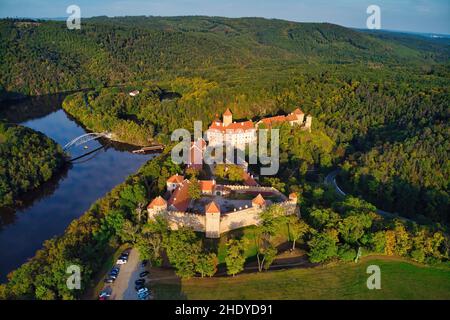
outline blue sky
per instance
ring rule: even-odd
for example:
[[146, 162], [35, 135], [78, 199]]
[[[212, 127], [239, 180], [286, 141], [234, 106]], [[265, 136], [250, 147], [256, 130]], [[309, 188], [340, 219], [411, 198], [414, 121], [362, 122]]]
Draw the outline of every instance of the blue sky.
[[254, 16], [306, 22], [329, 22], [351, 27], [365, 28], [367, 19], [366, 8], [373, 3], [381, 8], [381, 25], [383, 29], [423, 32], [430, 32], [450, 34], [450, 0], [315, 0], [133, 0], [127, 1], [121, 0], [0, 0], [0, 17], [32, 17], [36, 18], [49, 17], [66, 17], [66, 7], [74, 3], [81, 8], [82, 17], [87, 17], [101, 15], [114, 16], [135, 15], [173, 16], [178, 15], [202, 15], [235, 17]]

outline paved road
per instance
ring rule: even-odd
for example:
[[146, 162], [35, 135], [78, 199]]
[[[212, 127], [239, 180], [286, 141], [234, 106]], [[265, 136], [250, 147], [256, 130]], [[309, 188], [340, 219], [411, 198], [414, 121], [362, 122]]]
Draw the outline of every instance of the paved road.
[[131, 249], [128, 262], [125, 264], [121, 265], [121, 269], [119, 275], [113, 285], [111, 286], [113, 291], [111, 298], [111, 300], [137, 300], [137, 296], [134, 287], [134, 283], [138, 278], [141, 271], [141, 267], [139, 261], [139, 255], [136, 249]]
[[[337, 184], [336, 180], [336, 176], [339, 172], [341, 170], [336, 169], [328, 174], [325, 178], [324, 182], [325, 184], [333, 186], [336, 192], [341, 196], [345, 196], [347, 195]], [[388, 212], [378, 209], [376, 209], [376, 213], [386, 218], [396, 218], [408, 221], [414, 221], [412, 220], [407, 218], [401, 217], [397, 214]]]

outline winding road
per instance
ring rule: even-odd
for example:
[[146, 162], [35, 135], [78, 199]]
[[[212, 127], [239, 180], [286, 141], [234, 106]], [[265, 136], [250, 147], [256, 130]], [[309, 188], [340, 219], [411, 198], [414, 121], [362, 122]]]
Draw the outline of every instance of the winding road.
[[[331, 172], [325, 177], [324, 182], [327, 185], [331, 185], [340, 196], [345, 197], [347, 194], [337, 185], [336, 178], [337, 174], [341, 171], [337, 169]], [[390, 219], [395, 218], [401, 219], [407, 221], [413, 221], [413, 220], [399, 216], [398, 214], [392, 213], [385, 211], [381, 210], [377, 208], [376, 213], [383, 217], [388, 218]]]

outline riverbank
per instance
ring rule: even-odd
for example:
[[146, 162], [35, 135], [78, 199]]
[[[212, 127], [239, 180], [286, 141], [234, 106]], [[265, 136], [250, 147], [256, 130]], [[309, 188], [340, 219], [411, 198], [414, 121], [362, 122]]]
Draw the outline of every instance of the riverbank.
[[43, 184], [48, 181], [64, 168], [67, 156], [59, 145], [50, 138], [41, 133], [20, 125], [13, 125], [0, 122], [0, 162], [2, 169], [0, 172], [0, 210], [15, 205], [20, 205], [19, 199], [26, 193], [37, 189]]
[[[161, 155], [141, 167], [139, 171], [130, 176], [111, 190], [104, 196], [93, 203], [88, 210], [77, 219], [73, 220], [62, 235], [45, 241], [42, 249], [38, 250], [34, 256], [21, 266], [10, 274], [10, 281], [0, 287], [0, 299], [79, 299], [85, 291], [93, 285], [93, 278], [111, 256], [111, 248], [117, 247], [119, 240], [115, 231], [111, 228], [110, 214], [113, 212], [118, 213], [128, 190], [145, 185], [149, 187], [148, 192], [155, 195], [159, 190], [152, 191], [152, 182], [160, 178], [160, 172], [152, 169], [164, 167], [167, 155]], [[61, 284], [66, 282], [66, 268], [71, 265], [78, 265], [82, 271], [82, 290], [71, 290]], [[88, 179], [88, 184], [95, 187], [96, 180]], [[131, 218], [123, 212], [122, 221]], [[10, 243], [10, 248], [15, 248]], [[65, 203], [61, 199], [59, 203]], [[2, 247], [4, 242], [0, 241]], [[123, 227], [118, 227], [119, 231]]]
[[104, 88], [100, 90], [94, 90], [86, 92], [78, 92], [67, 96], [64, 100], [62, 104], [63, 109], [89, 130], [95, 132], [110, 132], [112, 140], [129, 144], [140, 147], [146, 146], [153, 143], [154, 126], [147, 120], [147, 114], [153, 106], [151, 105], [155, 99], [159, 101], [159, 96], [161, 89], [153, 87], [147, 89], [141, 88], [137, 97], [133, 97], [129, 95], [126, 88], [114, 88]]
[[[0, 210], [0, 258], [2, 262], [0, 266], [0, 282], [6, 281], [6, 275], [34, 256], [46, 240], [56, 236], [60, 236], [69, 225], [89, 209], [96, 200], [104, 196], [115, 186], [123, 182], [127, 176], [135, 173], [141, 166], [156, 155], [137, 155], [132, 153], [133, 147], [116, 143], [106, 143], [102, 140], [89, 142], [89, 151], [102, 147], [95, 153], [74, 163], [60, 174], [58, 174], [35, 190], [27, 193], [21, 201], [23, 205], [11, 207], [6, 210]], [[22, 100], [13, 104], [7, 114], [15, 116], [7, 121], [22, 121], [20, 125], [39, 131], [52, 139], [60, 145], [64, 145], [69, 141], [76, 137], [86, 133], [86, 129], [70, 117], [60, 108], [62, 99], [59, 95], [54, 97], [48, 96]], [[73, 156], [80, 152], [85, 153], [85, 149], [70, 150]]]

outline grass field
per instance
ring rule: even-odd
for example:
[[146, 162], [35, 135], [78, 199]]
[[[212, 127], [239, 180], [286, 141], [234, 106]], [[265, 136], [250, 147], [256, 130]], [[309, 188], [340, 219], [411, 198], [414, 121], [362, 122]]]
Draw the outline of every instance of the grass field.
[[[225, 234], [223, 234], [219, 240], [217, 251], [218, 255], [219, 263], [224, 263], [226, 254], [226, 244], [229, 238], [245, 239], [246, 243], [245, 257], [248, 259], [256, 256], [257, 250], [255, 241], [255, 237], [256, 227], [252, 226], [245, 228], [234, 230]], [[280, 225], [276, 233], [277, 235], [272, 239], [272, 243], [276, 246], [287, 242], [289, 238], [289, 233], [287, 224], [285, 225]]]
[[[357, 264], [341, 264], [333, 266], [321, 266], [313, 268], [284, 270], [250, 274], [242, 274], [234, 277], [198, 278], [183, 280], [169, 275], [170, 270], [160, 277], [160, 281], [152, 282], [151, 286], [154, 290], [156, 299], [272, 299], [450, 299], [450, 265], [428, 266], [419, 265], [398, 258], [378, 257], [366, 257], [363, 261]], [[381, 270], [381, 290], [368, 290], [366, 284], [367, 279], [366, 268], [370, 265], [378, 265]]]

